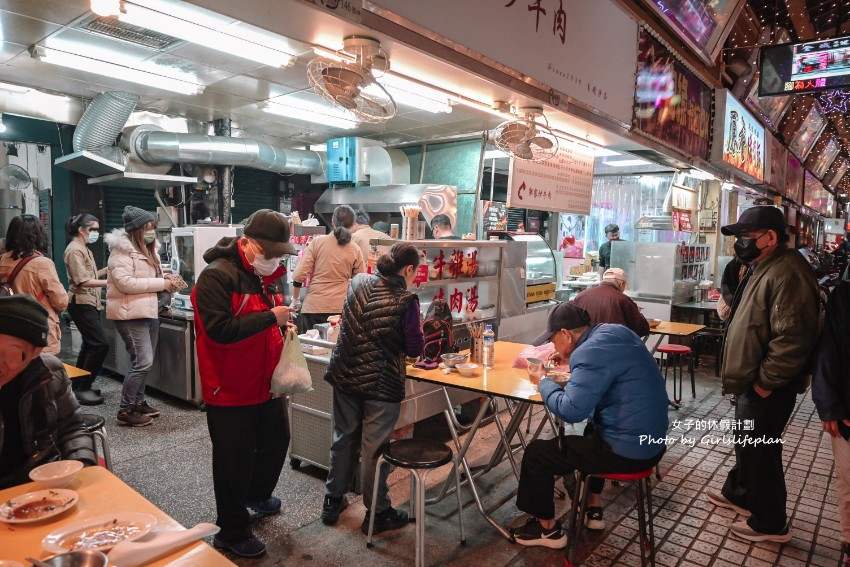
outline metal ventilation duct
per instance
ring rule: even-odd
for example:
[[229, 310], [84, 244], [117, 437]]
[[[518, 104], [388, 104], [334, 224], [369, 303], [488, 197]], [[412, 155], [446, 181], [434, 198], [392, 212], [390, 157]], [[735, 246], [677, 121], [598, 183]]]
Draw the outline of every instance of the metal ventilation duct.
[[163, 132], [151, 130], [133, 132], [133, 143], [127, 149], [131, 155], [148, 164], [168, 164], [176, 162], [187, 164], [207, 164], [240, 166], [282, 173], [289, 173], [319, 175], [323, 173], [320, 155], [315, 151], [295, 150], [278, 147], [261, 141], [227, 137]]
[[76, 152], [87, 151], [103, 157], [118, 164], [124, 165], [122, 152], [114, 144], [139, 100], [139, 96], [133, 93], [121, 92], [104, 92], [94, 98], [77, 125], [73, 137], [73, 147]]

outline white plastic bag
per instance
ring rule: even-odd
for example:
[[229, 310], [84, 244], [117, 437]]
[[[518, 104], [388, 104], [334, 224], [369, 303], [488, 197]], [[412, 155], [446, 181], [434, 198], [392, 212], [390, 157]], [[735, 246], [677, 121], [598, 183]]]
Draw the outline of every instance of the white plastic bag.
[[296, 330], [288, 326], [283, 336], [284, 344], [280, 359], [272, 375], [270, 391], [277, 394], [295, 394], [313, 391], [311, 377]]

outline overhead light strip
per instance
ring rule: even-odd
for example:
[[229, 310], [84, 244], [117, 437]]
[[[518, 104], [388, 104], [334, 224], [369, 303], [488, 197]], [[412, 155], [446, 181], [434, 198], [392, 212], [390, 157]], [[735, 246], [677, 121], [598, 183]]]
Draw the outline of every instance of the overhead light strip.
[[247, 39], [226, 31], [211, 28], [144, 7], [125, 2], [123, 11], [118, 14], [118, 19], [125, 23], [138, 26], [212, 49], [274, 67], [284, 67], [290, 65], [295, 59], [294, 55], [274, 49]]
[[266, 102], [260, 103], [256, 106], [260, 110], [280, 116], [291, 118], [307, 122], [314, 122], [337, 128], [352, 129], [358, 126], [358, 122], [339, 116], [335, 116], [331, 114], [332, 110], [330, 107], [325, 108], [302, 101], [297, 101], [293, 99], [290, 103]]
[[93, 73], [117, 79], [184, 94], [193, 95], [201, 94], [205, 87], [199, 84], [136, 68], [116, 64], [76, 54], [45, 47], [34, 47], [30, 49], [32, 57], [43, 62], [74, 69], [85, 72]]

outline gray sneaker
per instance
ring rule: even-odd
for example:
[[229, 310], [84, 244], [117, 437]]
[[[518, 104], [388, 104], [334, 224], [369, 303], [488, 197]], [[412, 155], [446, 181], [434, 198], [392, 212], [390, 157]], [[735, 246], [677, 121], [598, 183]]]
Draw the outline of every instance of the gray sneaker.
[[751, 517], [751, 512], [748, 510], [731, 502], [719, 491], [707, 490], [705, 493], [706, 497], [709, 501], [717, 506], [733, 510], [745, 518]]
[[750, 527], [746, 521], [740, 521], [732, 524], [730, 528], [731, 533], [739, 538], [754, 542], [761, 542], [765, 541], [779, 543], [786, 543], [792, 539], [792, 533], [787, 523], [781, 532], [773, 533], [765, 533], [759, 532]]

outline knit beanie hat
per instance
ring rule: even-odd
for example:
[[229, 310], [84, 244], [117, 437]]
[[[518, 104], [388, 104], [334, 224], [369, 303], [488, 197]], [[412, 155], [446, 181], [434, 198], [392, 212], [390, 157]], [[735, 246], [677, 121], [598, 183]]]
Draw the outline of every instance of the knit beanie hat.
[[290, 235], [289, 219], [281, 213], [268, 209], [259, 209], [248, 218], [243, 231], [244, 236], [252, 238], [259, 242], [268, 258], [275, 258], [290, 254], [290, 255], [298, 253], [289, 241]]
[[45, 347], [48, 343], [48, 314], [45, 308], [31, 296], [24, 294], [16, 294], [16, 295], [0, 297], [0, 334], [16, 337], [24, 340], [38, 347]]
[[141, 229], [149, 222], [156, 222], [157, 218], [153, 213], [137, 207], [128, 205], [124, 207], [123, 215], [124, 229], [129, 232], [130, 231]]

